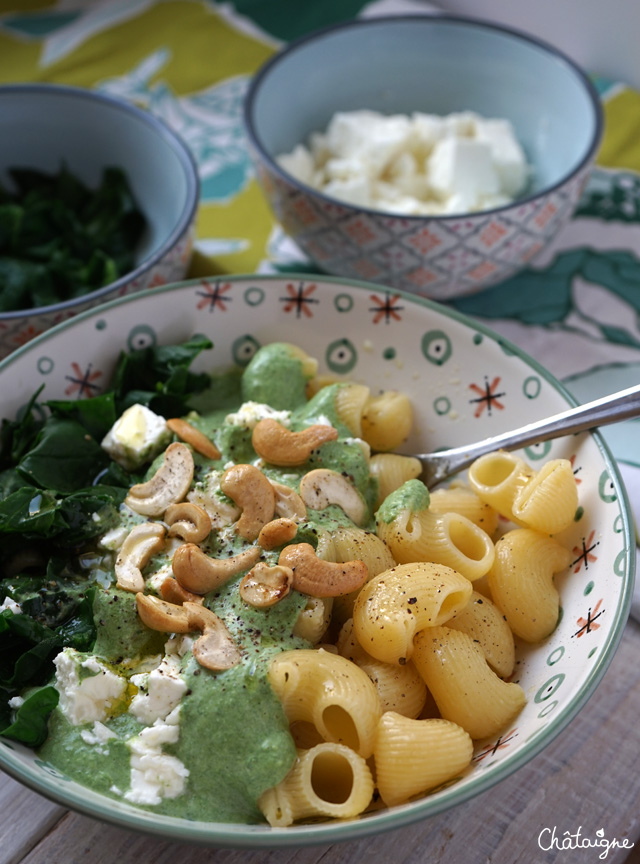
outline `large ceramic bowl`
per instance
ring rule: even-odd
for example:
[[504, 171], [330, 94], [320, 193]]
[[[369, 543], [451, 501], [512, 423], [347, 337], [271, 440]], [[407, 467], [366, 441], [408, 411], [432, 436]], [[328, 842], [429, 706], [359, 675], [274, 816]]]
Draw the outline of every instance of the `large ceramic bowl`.
[[[437, 15], [360, 19], [312, 34], [284, 48], [260, 69], [247, 94], [245, 113], [247, 131], [259, 181], [278, 221], [303, 251], [324, 272], [344, 277], [365, 279], [442, 300], [475, 292], [512, 276], [539, 254], [567, 221], [575, 207], [601, 138], [602, 112], [596, 92], [582, 71], [555, 49], [525, 35], [491, 23]], [[475, 112], [485, 117], [509, 119], [534, 171], [528, 189], [512, 204], [488, 211], [454, 216], [396, 216], [340, 202], [297, 180], [279, 166], [276, 158], [307, 142], [310, 133], [324, 131], [335, 112], [368, 109], [387, 114]]]
[[[398, 389], [409, 393], [415, 410], [415, 430], [403, 448], [409, 453], [468, 443], [565, 409], [571, 400], [560, 384], [541, 366], [486, 329], [427, 300], [386, 290], [371, 284], [309, 277], [240, 276], [187, 282], [124, 298], [80, 315], [37, 338], [0, 363], [2, 414], [13, 418], [37, 388], [45, 386], [41, 398], [83, 398], [101, 393], [108, 385], [118, 351], [181, 341], [195, 334], [206, 334], [215, 347], [197, 358], [197, 370], [246, 366], [258, 347], [275, 340], [297, 343], [318, 359], [321, 372], [370, 384], [373, 388]], [[534, 758], [575, 717], [596, 688], [614, 654], [627, 617], [634, 574], [635, 543], [625, 493], [616, 465], [599, 434], [584, 433], [528, 448], [523, 455], [534, 468], [553, 456], [572, 460], [580, 499], [578, 518], [562, 539], [573, 551], [571, 567], [558, 577], [563, 613], [556, 631], [539, 645], [518, 648], [518, 679], [526, 694], [527, 705], [497, 743], [494, 739], [476, 747], [470, 772], [459, 781], [417, 801], [343, 822], [330, 821], [276, 829], [263, 825], [223, 824], [167, 818], [97, 794], [76, 784], [32, 752], [8, 740], [0, 741], [0, 766], [12, 776], [46, 796], [89, 815], [125, 827], [191, 842], [236, 847], [275, 847], [333, 843], [391, 829], [437, 814], [485, 791]]]
[[79, 312], [114, 298], [184, 278], [190, 260], [199, 190], [199, 182], [195, 161], [186, 145], [169, 127], [146, 111], [116, 98], [81, 88], [42, 84], [19, 84], [0, 87], [0, 184], [12, 188], [7, 170], [13, 167], [30, 168], [55, 174], [63, 165], [89, 187], [98, 186], [105, 166], [116, 166], [124, 170], [137, 203], [148, 223], [136, 249], [134, 269], [109, 284], [77, 298], [38, 308], [0, 312], [0, 359], [39, 333]]

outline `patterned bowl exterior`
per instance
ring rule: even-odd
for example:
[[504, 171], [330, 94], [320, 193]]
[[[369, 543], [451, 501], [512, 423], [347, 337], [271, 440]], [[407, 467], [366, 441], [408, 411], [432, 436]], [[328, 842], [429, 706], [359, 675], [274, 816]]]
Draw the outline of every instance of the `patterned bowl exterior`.
[[73, 302], [25, 311], [22, 315], [9, 314], [5, 315], [0, 314], [0, 360], [48, 329], [69, 319], [80, 313], [114, 299], [181, 280], [186, 276], [191, 256], [195, 232], [195, 221], [192, 222], [172, 246], [151, 266], [123, 284], [120, 280], [111, 290], [102, 289], [88, 294], [86, 298]]
[[578, 202], [591, 165], [586, 165], [566, 182], [534, 198], [500, 209], [456, 217], [403, 217], [359, 209], [328, 198], [307, 187], [291, 182], [254, 151], [258, 177], [273, 211], [283, 228], [322, 271], [346, 278], [363, 279], [442, 301], [474, 293], [513, 276], [541, 252], [570, 218]]

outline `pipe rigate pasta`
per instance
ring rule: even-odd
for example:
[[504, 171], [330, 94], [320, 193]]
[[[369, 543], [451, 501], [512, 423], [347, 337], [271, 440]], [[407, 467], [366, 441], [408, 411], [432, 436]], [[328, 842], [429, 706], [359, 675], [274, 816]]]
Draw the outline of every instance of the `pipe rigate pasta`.
[[524, 692], [518, 684], [503, 681], [488, 665], [481, 647], [467, 634], [443, 626], [429, 628], [418, 633], [414, 641], [413, 661], [435, 700], [442, 717], [460, 725], [475, 739], [483, 739], [498, 733], [517, 716], [526, 701]]
[[376, 451], [390, 451], [400, 446], [406, 439], [410, 433], [413, 422], [413, 411], [411, 403], [407, 395], [401, 392], [393, 391], [384, 391], [377, 396], [370, 397], [364, 407], [361, 420], [362, 432], [362, 438]]
[[466, 517], [490, 536], [493, 536], [498, 526], [499, 514], [488, 503], [484, 501], [469, 487], [453, 483], [450, 487], [436, 489], [430, 492], [429, 510], [439, 513], [455, 512]]
[[301, 649], [283, 652], [275, 656], [271, 662], [268, 675], [270, 684], [282, 703], [284, 711], [290, 723], [301, 720], [313, 723], [320, 733], [324, 740], [344, 744], [365, 758], [369, 757], [373, 751], [375, 732], [381, 712], [380, 702], [374, 686], [365, 672], [345, 658], [321, 649]]
[[377, 788], [384, 803], [388, 806], [394, 806], [452, 780], [462, 774], [470, 764], [473, 753], [473, 742], [468, 733], [458, 725], [450, 721], [438, 718], [430, 719], [411, 719], [389, 710], [382, 717], [379, 724], [374, 752]]
[[559, 594], [552, 577], [568, 567], [571, 561], [571, 552], [554, 539], [531, 529], [516, 528], [502, 536], [496, 545], [496, 558], [487, 578], [493, 599], [503, 613], [513, 633], [528, 642], [537, 642], [547, 637], [555, 628], [558, 621], [560, 604]]
[[378, 510], [376, 518], [376, 532], [389, 547], [395, 560], [401, 563], [421, 561], [439, 563], [454, 569], [470, 580], [479, 579], [490, 570], [494, 556], [494, 545], [488, 534], [464, 516], [454, 512], [442, 513], [434, 512], [420, 500], [413, 499], [411, 490], [417, 489], [420, 481], [413, 480], [406, 483], [388, 498], [384, 505]]
[[523, 459], [505, 451], [497, 451], [478, 458], [470, 467], [468, 473], [469, 484], [477, 494], [503, 516], [519, 526], [532, 528], [543, 533], [554, 534], [566, 529], [574, 519], [578, 504], [577, 490], [571, 463], [565, 459], [549, 460], [536, 472]]
[[348, 382], [336, 388], [334, 405], [338, 417], [347, 427], [354, 437], [362, 438], [362, 413], [365, 405], [370, 395], [370, 389], [365, 385]]
[[404, 665], [386, 663], [371, 656], [359, 645], [353, 633], [353, 621], [349, 619], [341, 629], [337, 644], [339, 653], [363, 669], [372, 681], [378, 693], [383, 712], [392, 711], [407, 717], [417, 718], [424, 707], [427, 695], [425, 683], [410, 660]]
[[286, 827], [299, 820], [315, 817], [325, 817], [343, 819], [355, 817], [364, 811], [370, 803], [374, 789], [374, 784], [370, 769], [363, 758], [344, 745], [324, 742], [308, 750], [299, 750], [294, 766], [281, 783], [263, 793], [258, 802], [260, 808], [271, 827]]
[[[338, 562], [346, 562], [352, 560], [361, 560], [367, 566], [368, 578], [372, 578], [382, 572], [393, 567], [396, 563], [388, 547], [375, 533], [355, 527], [341, 527], [332, 531], [332, 539], [334, 560]], [[352, 616], [353, 607], [358, 591], [354, 591], [348, 594], [336, 597], [334, 603], [334, 615], [341, 623]]]
[[503, 678], [508, 678], [513, 672], [515, 661], [515, 645], [512, 631], [501, 611], [490, 599], [474, 590], [467, 606], [448, 621], [446, 626], [467, 633], [481, 647], [490, 666]]
[[319, 597], [308, 597], [305, 607], [300, 611], [293, 630], [294, 635], [314, 645], [320, 641], [328, 629], [332, 615], [333, 598]]
[[472, 586], [470, 582], [451, 568], [426, 562], [399, 565], [378, 575], [363, 587], [355, 602], [353, 614], [354, 632], [358, 641], [367, 652], [378, 659], [388, 663], [403, 664], [412, 657], [414, 635], [426, 627], [433, 627], [445, 622], [468, 603], [472, 592]]
[[374, 454], [370, 460], [370, 470], [372, 474], [378, 481], [378, 494], [376, 506], [380, 506], [387, 496], [409, 480], [418, 479], [422, 473], [422, 465], [416, 457], [387, 452]]

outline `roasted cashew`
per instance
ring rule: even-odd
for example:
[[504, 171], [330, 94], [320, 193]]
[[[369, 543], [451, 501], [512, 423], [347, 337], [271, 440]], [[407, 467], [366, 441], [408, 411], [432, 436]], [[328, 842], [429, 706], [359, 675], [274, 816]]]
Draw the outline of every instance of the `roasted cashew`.
[[270, 482], [274, 489], [275, 495], [275, 515], [279, 517], [285, 517], [297, 521], [304, 521], [307, 517], [307, 511], [306, 506], [298, 493], [292, 488], [284, 484], [271, 480]]
[[155, 522], [145, 522], [134, 527], [126, 538], [118, 554], [115, 564], [115, 572], [118, 588], [133, 592], [138, 592], [144, 590], [145, 582], [141, 570], [148, 562], [153, 555], [160, 551], [163, 545], [165, 536], [165, 528], [162, 524]]
[[203, 597], [184, 589], [177, 581], [174, 577], [167, 576], [159, 587], [159, 592], [163, 600], [174, 604], [181, 605], [186, 602], [203, 603]]
[[241, 655], [223, 621], [212, 611], [198, 603], [186, 602], [182, 605], [171, 603], [153, 596], [137, 592], [136, 599], [138, 614], [145, 625], [151, 629], [161, 632], [174, 633], [188, 633], [199, 629], [203, 634], [193, 643], [193, 655], [199, 664], [208, 668], [217, 671], [229, 668], [240, 662]]
[[163, 521], [170, 526], [168, 533], [170, 537], [177, 536], [188, 542], [197, 543], [202, 542], [210, 534], [212, 527], [210, 517], [203, 508], [194, 503], [186, 501], [175, 504], [171, 504], [164, 513]]
[[186, 610], [183, 606], [159, 598], [152, 595], [146, 595], [141, 592], [136, 592], [136, 602], [138, 615], [146, 626], [156, 631], [170, 633], [186, 633], [192, 630]]
[[338, 472], [328, 469], [313, 469], [303, 476], [300, 483], [300, 494], [305, 504], [312, 509], [321, 510], [332, 504], [339, 506], [348, 517], [358, 526], [364, 525], [367, 515], [367, 505], [355, 487], [348, 479]]
[[283, 517], [284, 518], [274, 519], [263, 526], [259, 533], [257, 541], [259, 546], [266, 550], [272, 550], [289, 542], [295, 537], [298, 528], [297, 524], [294, 520]]
[[364, 561], [356, 560], [340, 563], [331, 562], [318, 558], [311, 544], [301, 543], [287, 546], [280, 552], [278, 563], [283, 566], [291, 568], [293, 575], [292, 587], [302, 593], [315, 597], [332, 597], [341, 596], [361, 588], [368, 577], [368, 569]]
[[184, 442], [191, 445], [194, 450], [209, 459], [216, 460], [221, 458], [221, 453], [213, 442], [201, 431], [188, 422], [180, 418], [172, 418], [167, 421], [167, 427]]
[[130, 508], [143, 515], [150, 516], [161, 516], [170, 504], [179, 502], [183, 499], [189, 490], [193, 478], [194, 464], [191, 452], [187, 446], [179, 442], [173, 442], [165, 451], [164, 460], [152, 478], [145, 483], [133, 485], [130, 490], [125, 502]]
[[242, 579], [239, 586], [239, 592], [243, 600], [249, 605], [260, 608], [272, 606], [287, 595], [291, 588], [293, 580], [293, 572], [290, 568], [279, 564], [271, 567], [264, 562], [258, 562]]
[[237, 665], [241, 660], [240, 650], [233, 640], [225, 624], [213, 611], [202, 605], [186, 602], [183, 607], [186, 611], [191, 629], [202, 631], [202, 635], [193, 643], [193, 655], [199, 664], [214, 671], [221, 671]]
[[257, 454], [268, 463], [279, 466], [299, 466], [308, 460], [313, 450], [318, 448], [321, 444], [338, 439], [338, 432], [334, 427], [324, 424], [315, 424], [296, 432], [290, 430], [271, 418], [264, 418], [257, 423], [252, 434], [252, 444]]
[[232, 466], [225, 471], [221, 479], [220, 488], [242, 511], [241, 515], [236, 524], [236, 530], [244, 539], [252, 541], [258, 537], [261, 528], [267, 523], [273, 519], [275, 511], [275, 492], [267, 477], [255, 466], [248, 464], [238, 464]]
[[172, 562], [173, 573], [179, 584], [186, 590], [200, 595], [204, 595], [225, 583], [231, 577], [253, 566], [259, 560], [261, 553], [260, 547], [255, 546], [249, 547], [237, 555], [226, 559], [217, 559], [209, 556], [197, 545], [188, 543], [181, 546], [175, 551]]

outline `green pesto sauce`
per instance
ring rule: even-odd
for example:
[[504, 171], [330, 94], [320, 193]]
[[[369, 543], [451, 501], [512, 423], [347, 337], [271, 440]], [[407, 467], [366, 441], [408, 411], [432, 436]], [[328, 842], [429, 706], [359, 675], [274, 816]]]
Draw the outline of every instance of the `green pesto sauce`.
[[[260, 794], [283, 779], [295, 760], [295, 748], [281, 704], [269, 686], [267, 675], [270, 659], [280, 651], [310, 646], [293, 635], [294, 624], [309, 598], [295, 591], [271, 608], [259, 609], [244, 604], [237, 589], [242, 573], [204, 599], [223, 620], [242, 652], [241, 664], [218, 674], [200, 666], [189, 652], [183, 660], [183, 676], [189, 688], [181, 700], [179, 740], [162, 751], [178, 757], [190, 771], [184, 794], [145, 809], [172, 816], [226, 822], [264, 822], [257, 805]], [[259, 350], [240, 377], [238, 370], [214, 377], [211, 392], [198, 397], [197, 410], [187, 419], [211, 437], [222, 454], [215, 462], [194, 454], [196, 483], [212, 470], [222, 471], [229, 462], [253, 462], [258, 457], [251, 445], [251, 430], [225, 423], [225, 417], [239, 408], [243, 401], [263, 402], [277, 409], [291, 411], [291, 429], [329, 420], [339, 431], [341, 441], [324, 443], [313, 452], [307, 464], [293, 469], [264, 466], [264, 474], [297, 490], [303, 473], [321, 466], [343, 473], [356, 485], [370, 509], [366, 527], [373, 525], [373, 503], [377, 496], [376, 481], [369, 476], [366, 454], [337, 417], [334, 399], [340, 385], [329, 386], [307, 402], [302, 362], [286, 346], [272, 345]], [[73, 727], [56, 708], [50, 722], [51, 734], [39, 754], [72, 778], [107, 795], [119, 798], [130, 787], [130, 752], [123, 740], [143, 728], [132, 715], [118, 712], [103, 722], [121, 737], [99, 746], [86, 743], [81, 733], [93, 725]], [[162, 654], [168, 635], [148, 630], [137, 617], [135, 595], [112, 587], [98, 590], [93, 610], [98, 632], [94, 653], [121, 671], [132, 674], [144, 667], [144, 659]], [[316, 544], [320, 532], [352, 524], [339, 507], [331, 506], [323, 511], [310, 510], [293, 541]], [[211, 554], [224, 557], [236, 554], [245, 544], [236, 534], [213, 531], [203, 547]], [[149, 576], [167, 561], [162, 554], [149, 564], [144, 575]], [[279, 549], [262, 554], [267, 564], [277, 563]]]
[[420, 480], [413, 479], [406, 482], [395, 491], [389, 494], [377, 512], [377, 517], [386, 523], [392, 522], [402, 512], [408, 510], [412, 512], [418, 512], [428, 508], [430, 503], [430, 497], [428, 489]]

